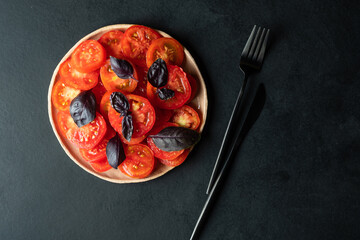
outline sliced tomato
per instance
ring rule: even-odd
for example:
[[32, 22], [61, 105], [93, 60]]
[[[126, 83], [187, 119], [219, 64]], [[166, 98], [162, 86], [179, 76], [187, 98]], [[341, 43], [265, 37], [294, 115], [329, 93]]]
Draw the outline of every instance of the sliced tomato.
[[146, 65], [146, 54], [149, 47], [153, 40], [160, 38], [162, 36], [158, 32], [148, 27], [137, 25], [132, 26], [125, 31], [124, 36], [121, 42], [122, 51], [125, 57], [130, 59], [137, 65], [145, 67]]
[[125, 174], [130, 177], [135, 178], [145, 178], [151, 173], [154, 168], [155, 162], [153, 153], [149, 147], [145, 145], [141, 144], [137, 144], [135, 145], [129, 145], [125, 150], [126, 159], [120, 164], [119, 169]]
[[147, 137], [145, 133], [143, 136], [141, 136], [136, 138], [132, 137], [130, 141], [131, 142], [127, 141], [121, 134], [119, 135], [122, 142], [128, 145], [138, 144], [140, 143]]
[[114, 91], [109, 91], [105, 93], [102, 98], [100, 104], [100, 112], [104, 118], [108, 121], [108, 113], [110, 106], [110, 96], [113, 92]]
[[198, 86], [196, 79], [191, 75], [187, 73], [186, 74], [186, 75], [191, 87], [191, 94], [190, 99], [186, 102], [188, 103], [192, 101], [196, 95], [197, 94]]
[[153, 87], [149, 82], [147, 85], [147, 95], [149, 100], [156, 106], [160, 108], [167, 109], [174, 109], [178, 108], [182, 106], [190, 99], [191, 93], [191, 87], [189, 82], [184, 71], [183, 71], [181, 67], [176, 66], [172, 65], [168, 65], [168, 73], [169, 75], [167, 84], [163, 87], [175, 91], [175, 96], [167, 100], [161, 100], [156, 92], [157, 88]]
[[91, 162], [98, 161], [103, 159], [106, 158], [106, 147], [109, 140], [115, 136], [116, 132], [110, 127], [109, 127], [104, 137], [95, 147], [88, 149], [80, 149], [80, 153], [81, 155], [86, 161]]
[[[155, 122], [155, 111], [153, 107], [147, 99], [140, 96], [135, 95], [131, 94], [126, 95], [130, 105], [130, 111], [132, 116], [133, 124], [134, 132], [133, 130], [132, 138], [138, 138], [142, 137], [151, 130]], [[119, 113], [110, 106], [108, 115], [111, 126], [122, 136], [122, 121], [123, 117], [120, 117], [120, 113]]]
[[69, 111], [59, 111], [57, 115], [57, 122], [61, 133], [65, 138], [67, 133], [71, 128], [77, 128], [77, 126], [73, 120], [71, 116]]
[[159, 38], [154, 40], [153, 40], [147, 51], [146, 56], [146, 60], [147, 66], [149, 69], [151, 65], [159, 58], [163, 59], [168, 65], [176, 65], [180, 66], [182, 64], [184, 57], [184, 50], [182, 45], [176, 40], [172, 38]]
[[109, 164], [107, 159], [106, 157], [98, 161], [92, 162], [90, 164], [93, 169], [97, 172], [105, 172], [111, 169], [112, 168]]
[[59, 75], [64, 79], [65, 79], [68, 85], [74, 88], [82, 90], [88, 90], [94, 87], [98, 84], [99, 74], [99, 70], [95, 71], [86, 73], [83, 73], [78, 71], [72, 67], [71, 59], [70, 58], [64, 62], [60, 65], [59, 71]]
[[156, 122], [155, 124], [166, 122], [168, 122], [172, 116], [173, 115], [173, 111], [171, 110], [156, 108], [155, 107], [156, 117]]
[[108, 32], [107, 32], [101, 36], [99, 40], [98, 41], [105, 49], [108, 55], [108, 56], [112, 56], [118, 58], [123, 58], [123, 56], [121, 46], [121, 41], [123, 37], [123, 32], [119, 30], [113, 30]]
[[174, 167], [178, 166], [183, 163], [186, 159], [188, 155], [190, 152], [189, 148], [188, 150], [187, 148], [181, 155], [176, 158], [172, 160], [169, 160], [159, 159], [160, 162], [165, 165]]
[[[185, 150], [173, 151], [170, 152], [164, 151], [158, 148], [150, 137], [147, 138], [147, 143], [148, 145], [154, 153], [155, 157], [166, 160], [172, 160], [176, 158], [181, 155], [184, 151]], [[149, 134], [150, 135], [154, 135], [158, 133], [163, 129], [167, 127], [173, 126], [177, 126], [179, 125], [172, 123], [166, 122], [161, 125], [153, 129]]]
[[71, 102], [81, 91], [77, 89], [68, 86], [65, 80], [61, 79], [57, 81], [53, 87], [52, 92], [51, 99], [52, 97], [52, 102], [55, 107], [56, 108], [61, 111], [69, 110], [69, 107]]
[[101, 80], [100, 80], [96, 86], [92, 89], [93, 94], [94, 93], [96, 100], [97, 106], [99, 106], [101, 102], [101, 100], [103, 96], [107, 91], [104, 87]]
[[74, 51], [71, 58], [71, 63], [72, 67], [76, 69], [78, 71], [84, 73], [92, 72], [100, 68], [104, 63], [106, 59], [106, 51], [104, 48], [98, 41], [94, 40], [87, 40], [83, 42], [82, 42]]
[[102, 115], [96, 112], [96, 116], [94, 120], [90, 123], [81, 127], [80, 128], [76, 126], [69, 129], [66, 134], [67, 139], [73, 143], [75, 145], [80, 148], [84, 148], [89, 149], [94, 147], [101, 141], [105, 134], [107, 130], [106, 122], [105, 121]]
[[[108, 91], [117, 91], [119, 90], [125, 92], [129, 92], [129, 93], [134, 91], [137, 85], [137, 80], [131, 79], [122, 79], [117, 76], [113, 71], [111, 67], [110, 61], [109, 58], [101, 68], [100, 71], [100, 76], [104, 86], [107, 90]], [[134, 71], [133, 75], [135, 79], [138, 79], [138, 77], [136, 69], [133, 64], [129, 63], [133, 66]]]
[[181, 108], [173, 110], [174, 113], [170, 120], [170, 121], [178, 124], [179, 126], [192, 129], [195, 130], [199, 127], [200, 123], [200, 119], [198, 114], [192, 107], [185, 105], [181, 107]]
[[131, 93], [137, 95], [147, 98], [146, 90], [147, 86], [147, 70], [149, 70], [145, 67], [137, 67], [138, 77], [138, 81], [136, 89]]

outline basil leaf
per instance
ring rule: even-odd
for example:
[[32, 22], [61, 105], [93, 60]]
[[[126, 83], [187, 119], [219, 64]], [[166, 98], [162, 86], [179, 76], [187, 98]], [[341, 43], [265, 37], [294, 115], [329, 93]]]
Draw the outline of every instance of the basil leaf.
[[121, 162], [125, 160], [126, 156], [120, 139], [117, 133], [113, 138], [108, 141], [106, 148], [106, 154], [109, 165], [114, 168], [117, 169]]
[[196, 144], [200, 139], [200, 134], [194, 130], [182, 127], [167, 127], [160, 131], [158, 134], [149, 136], [153, 141], [158, 148], [164, 151], [170, 152], [173, 151], [177, 151], [188, 148]]
[[70, 107], [70, 114], [74, 121], [78, 127], [81, 127], [91, 122], [95, 119], [96, 115], [96, 99], [94, 94], [89, 90], [90, 91], [86, 91], [82, 92], [75, 97], [71, 102]]
[[161, 100], [167, 100], [173, 97], [174, 97], [175, 93], [173, 90], [165, 88], [160, 88], [162, 89], [157, 89], [157, 91], [158, 95]]
[[114, 72], [119, 78], [123, 79], [127, 79], [131, 78], [134, 79], [133, 76], [134, 70], [131, 64], [127, 61], [122, 59], [118, 59], [114, 57], [110, 56], [110, 61], [111, 67]]
[[129, 114], [130, 105], [125, 95], [120, 92], [113, 92], [110, 96], [110, 101], [111, 105], [116, 111], [120, 113], [120, 116], [125, 116]]
[[148, 71], [147, 76], [149, 83], [154, 87], [158, 88], [162, 87], [166, 85], [168, 81], [168, 70], [166, 64], [166, 63], [163, 59], [159, 58], [152, 64]]
[[132, 116], [130, 115], [125, 115], [122, 121], [122, 133], [124, 137], [127, 141], [130, 141], [133, 133], [133, 125]]

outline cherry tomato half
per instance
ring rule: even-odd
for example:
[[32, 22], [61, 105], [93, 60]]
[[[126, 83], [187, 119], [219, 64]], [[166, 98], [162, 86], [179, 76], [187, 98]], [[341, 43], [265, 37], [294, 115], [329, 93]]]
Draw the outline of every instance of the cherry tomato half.
[[137, 85], [137, 81], [138, 77], [136, 69], [133, 64], [129, 63], [133, 66], [134, 72], [133, 76], [136, 80], [130, 78], [128, 79], [122, 79], [117, 76], [113, 71], [111, 68], [110, 60], [108, 59], [102, 67], [101, 66], [100, 72], [100, 76], [103, 84], [107, 91], [118, 91], [118, 90], [126, 92], [133, 92], [135, 89]]
[[[158, 159], [172, 160], [176, 158], [181, 155], [184, 151], [184, 150], [175, 151], [171, 151], [171, 152], [164, 151], [158, 148], [150, 137], [147, 138], [147, 143], [148, 145], [154, 153], [155, 157], [160, 158]], [[154, 135], [158, 133], [163, 129], [167, 127], [173, 126], [177, 126], [179, 125], [172, 123], [166, 122], [164, 123], [158, 127], [154, 128], [149, 134], [150, 135]]]
[[[130, 111], [132, 116], [133, 124], [134, 132], [133, 130], [132, 138], [137, 138], [142, 137], [151, 130], [155, 122], [155, 111], [153, 107], [147, 99], [140, 96], [135, 95], [131, 94], [126, 95], [130, 105]], [[122, 136], [122, 121], [123, 117], [120, 117], [120, 113], [119, 113], [110, 106], [108, 115], [111, 126]]]
[[167, 109], [174, 109], [178, 108], [182, 106], [190, 99], [191, 93], [191, 87], [189, 82], [184, 71], [180, 67], [172, 65], [168, 65], [168, 73], [169, 75], [167, 84], [163, 87], [175, 91], [175, 96], [167, 100], [161, 100], [157, 94], [157, 88], [153, 87], [148, 81], [147, 88], [147, 95], [149, 100], [156, 106], [160, 108]]
[[152, 41], [152, 42], [146, 54], [146, 60], [147, 66], [149, 69], [151, 65], [159, 58], [163, 59], [167, 64], [176, 65], [180, 66], [182, 64], [184, 57], [184, 50], [182, 45], [176, 40], [172, 38], [159, 38], [157, 39]]
[[52, 90], [52, 94], [51, 96], [53, 105], [59, 110], [62, 111], [69, 110], [69, 107], [71, 102], [81, 91], [77, 89], [68, 86], [66, 82], [62, 79], [59, 79], [55, 84]]
[[153, 152], [151, 150], [148, 146], [140, 144], [134, 145], [129, 145], [125, 150], [126, 159], [120, 164], [119, 169], [125, 174], [130, 177], [135, 178], [144, 178], [148, 176], [152, 171], [154, 167], [155, 163]]
[[160, 38], [162, 36], [158, 32], [148, 27], [137, 25], [132, 26], [125, 31], [124, 36], [121, 42], [122, 51], [125, 57], [130, 59], [137, 65], [145, 67], [146, 65], [146, 54], [149, 47], [153, 40]]
[[118, 58], [123, 58], [123, 56], [121, 46], [121, 41], [123, 37], [123, 32], [119, 30], [114, 30], [112, 31], [106, 32], [106, 33], [102, 35], [98, 41], [105, 49], [108, 54], [108, 56], [112, 56]]
[[71, 58], [71, 63], [73, 68], [80, 72], [85, 73], [91, 72], [96, 70], [100, 68], [104, 63], [106, 59], [106, 51], [104, 48], [98, 41], [94, 40], [87, 40], [83, 42], [74, 50], [74, 51]]
[[110, 96], [113, 92], [114, 91], [109, 91], [105, 93], [102, 98], [100, 104], [100, 112], [104, 118], [108, 121], [108, 113], [110, 106]]
[[104, 158], [98, 161], [95, 161], [90, 163], [91, 167], [97, 172], [105, 172], [111, 169], [112, 168], [109, 164], [107, 158]]
[[87, 149], [95, 147], [102, 139], [106, 133], [107, 129], [106, 123], [103, 117], [98, 113], [96, 113], [96, 116], [94, 120], [86, 125], [83, 126], [79, 128], [76, 125], [70, 128], [69, 129], [66, 134], [67, 139], [73, 143], [75, 145], [80, 148], [85, 148]]
[[172, 160], [169, 160], [159, 159], [160, 162], [165, 165], [174, 167], [178, 166], [183, 163], [186, 159], [188, 155], [190, 152], [190, 150], [189, 149], [185, 149], [183, 153], [179, 156], [176, 158]]
[[170, 120], [170, 121], [178, 124], [179, 126], [192, 129], [195, 130], [199, 127], [200, 123], [200, 119], [198, 113], [192, 108], [189, 106], [185, 105], [180, 108], [173, 110], [174, 113]]
[[136, 89], [131, 93], [137, 95], [147, 98], [146, 87], [147, 89], [147, 68], [145, 67], [137, 67], [138, 77], [139, 77], [138, 80]]
[[100, 105], [101, 100], [103, 96], [107, 91], [104, 87], [101, 80], [100, 80], [96, 86], [92, 89], [92, 91], [94, 94], [96, 99], [97, 107]]

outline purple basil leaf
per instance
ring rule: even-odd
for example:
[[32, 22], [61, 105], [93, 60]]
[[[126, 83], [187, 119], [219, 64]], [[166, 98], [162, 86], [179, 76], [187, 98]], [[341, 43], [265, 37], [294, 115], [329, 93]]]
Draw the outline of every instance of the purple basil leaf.
[[108, 141], [106, 148], [106, 154], [109, 165], [114, 168], [117, 169], [117, 168], [120, 164], [120, 163], [124, 161], [126, 157], [125, 154], [122, 144], [122, 143], [117, 133], [113, 138]]
[[110, 56], [110, 61], [111, 67], [114, 72], [119, 78], [124, 79], [128, 79], [132, 78], [133, 79], [134, 70], [131, 64], [127, 61], [122, 59], [118, 59], [114, 57]]
[[167, 127], [160, 131], [158, 134], [149, 136], [153, 141], [156, 146], [160, 149], [164, 151], [170, 152], [173, 151], [177, 151], [188, 148], [196, 144], [200, 139], [201, 134], [191, 129], [186, 128], [182, 127]]
[[166, 64], [166, 63], [163, 59], [159, 58], [152, 64], [148, 71], [147, 76], [149, 83], [154, 87], [158, 88], [162, 87], [166, 85], [168, 81], [168, 70]]
[[157, 93], [160, 99], [163, 100], [167, 100], [173, 97], [174, 97], [175, 93], [173, 90], [165, 88], [160, 88], [162, 89], [157, 89]]
[[130, 142], [133, 132], [133, 125], [132, 116], [130, 115], [125, 115], [122, 121], [122, 133], [125, 139], [129, 142]]
[[129, 114], [130, 105], [125, 95], [120, 92], [113, 92], [110, 96], [110, 103], [113, 108], [119, 113], [120, 113], [120, 116], [125, 116]]
[[96, 115], [96, 100], [95, 95], [91, 92], [93, 91], [84, 91], [79, 94], [71, 101], [70, 108], [70, 114], [74, 121], [78, 127], [81, 127], [91, 122], [95, 119]]

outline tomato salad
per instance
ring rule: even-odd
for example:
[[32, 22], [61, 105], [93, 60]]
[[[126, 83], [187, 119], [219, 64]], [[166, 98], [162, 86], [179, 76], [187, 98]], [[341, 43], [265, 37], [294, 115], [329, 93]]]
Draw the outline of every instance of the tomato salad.
[[52, 90], [51, 97], [53, 106], [58, 110], [56, 120], [62, 135], [78, 148], [83, 159], [97, 172], [105, 172], [111, 169], [117, 169], [122, 173], [131, 178], [144, 178], [150, 175], [158, 163], [173, 167], [179, 165], [185, 161], [191, 149], [200, 139], [199, 127], [201, 122], [198, 112], [188, 104], [196, 95], [197, 83], [194, 77], [184, 71], [182, 67], [185, 55], [183, 46], [173, 38], [165, 37], [155, 30], [145, 26], [133, 25], [124, 32], [116, 29], [105, 33], [97, 40], [86, 40], [79, 44], [69, 57], [60, 66], [57, 79]]

